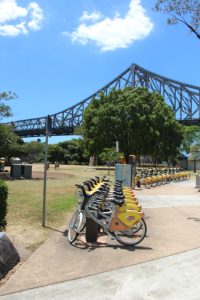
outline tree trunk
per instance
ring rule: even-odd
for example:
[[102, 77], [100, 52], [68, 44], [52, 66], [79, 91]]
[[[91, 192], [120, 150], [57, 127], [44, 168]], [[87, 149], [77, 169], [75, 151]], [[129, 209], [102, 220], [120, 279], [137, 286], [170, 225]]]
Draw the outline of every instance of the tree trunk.
[[194, 158], [194, 166], [193, 170], [196, 174], [196, 160]]
[[137, 161], [139, 168], [141, 165], [140, 155], [136, 155], [136, 163]]
[[125, 160], [128, 165], [129, 162], [129, 153], [127, 152], [125, 153], [124, 154]]

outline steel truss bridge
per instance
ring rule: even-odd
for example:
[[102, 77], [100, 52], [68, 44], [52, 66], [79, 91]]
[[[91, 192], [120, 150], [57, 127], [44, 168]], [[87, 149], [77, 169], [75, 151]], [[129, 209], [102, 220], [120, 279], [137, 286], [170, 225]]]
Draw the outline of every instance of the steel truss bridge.
[[[188, 125], [200, 125], [200, 87], [187, 84], [167, 78], [147, 70], [133, 63], [131, 66], [113, 80], [90, 96], [78, 103], [60, 112], [50, 115], [52, 122], [52, 130], [51, 135], [57, 136], [60, 135], [71, 135], [76, 134], [75, 129], [81, 125], [83, 118], [83, 113], [85, 109], [94, 98], [98, 98], [102, 92], [107, 96], [113, 88], [118, 89], [122, 89], [129, 86], [136, 87], [145, 87], [150, 91], [159, 93], [164, 97], [165, 101], [173, 110], [176, 116], [176, 119], [182, 123]], [[46, 123], [48, 118], [46, 116], [37, 118], [22, 120], [9, 123], [13, 126], [13, 131], [21, 137], [35, 137], [44, 136], [46, 133]]]

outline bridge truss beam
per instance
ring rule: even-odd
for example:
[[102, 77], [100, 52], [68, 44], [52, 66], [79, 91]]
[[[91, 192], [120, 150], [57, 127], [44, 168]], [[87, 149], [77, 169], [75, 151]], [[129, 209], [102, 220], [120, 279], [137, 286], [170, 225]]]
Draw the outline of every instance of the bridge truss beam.
[[[177, 119], [182, 123], [188, 125], [200, 125], [200, 87], [194, 86], [170, 79], [147, 70], [135, 64], [133, 64], [121, 74], [109, 83], [87, 98], [71, 107], [50, 116], [52, 119], [52, 135], [56, 136], [59, 135], [69, 135], [76, 134], [75, 129], [82, 124], [84, 110], [94, 98], [98, 98], [102, 92], [107, 96], [113, 88], [120, 89], [131, 86], [134, 87], [146, 87], [149, 91], [158, 93], [162, 95], [166, 102], [173, 110]], [[35, 118], [12, 122], [14, 132], [22, 137], [37, 137], [45, 135], [45, 123], [46, 117], [42, 117], [40, 118]]]

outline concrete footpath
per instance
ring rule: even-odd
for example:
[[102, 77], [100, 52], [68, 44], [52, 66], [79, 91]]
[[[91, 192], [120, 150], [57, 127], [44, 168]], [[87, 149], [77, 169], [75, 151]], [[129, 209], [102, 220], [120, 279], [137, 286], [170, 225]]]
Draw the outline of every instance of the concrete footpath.
[[196, 300], [200, 300], [200, 271], [200, 249], [197, 249], [169, 257], [124, 268], [79, 279], [51, 285], [1, 297], [2, 300], [33, 300], [40, 299], [47, 300], [51, 299], [60, 300], [64, 299], [69, 300], [86, 300], [90, 299], [101, 300], [103, 299], [108, 300], [133, 300], [153, 300], [157, 299], [162, 300], [184, 300], [182, 299]]
[[136, 190], [137, 197], [144, 208], [148, 230], [147, 236], [143, 242], [135, 248], [125, 247], [104, 236], [94, 245], [89, 245], [79, 240], [74, 247], [67, 243], [65, 228], [53, 234], [24, 264], [0, 290], [1, 299], [88, 299], [92, 297], [96, 299], [134, 299], [138, 300], [155, 299], [200, 299], [200, 289], [199, 285], [200, 275], [200, 194], [196, 188], [194, 180], [176, 183], [146, 190]]

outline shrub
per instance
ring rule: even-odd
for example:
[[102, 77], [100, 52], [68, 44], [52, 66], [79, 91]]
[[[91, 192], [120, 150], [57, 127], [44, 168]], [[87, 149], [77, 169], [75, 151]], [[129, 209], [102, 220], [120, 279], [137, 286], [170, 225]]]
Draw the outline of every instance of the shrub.
[[6, 220], [7, 210], [7, 203], [8, 191], [8, 187], [4, 181], [2, 180], [0, 180], [0, 231], [4, 231], [7, 224]]

